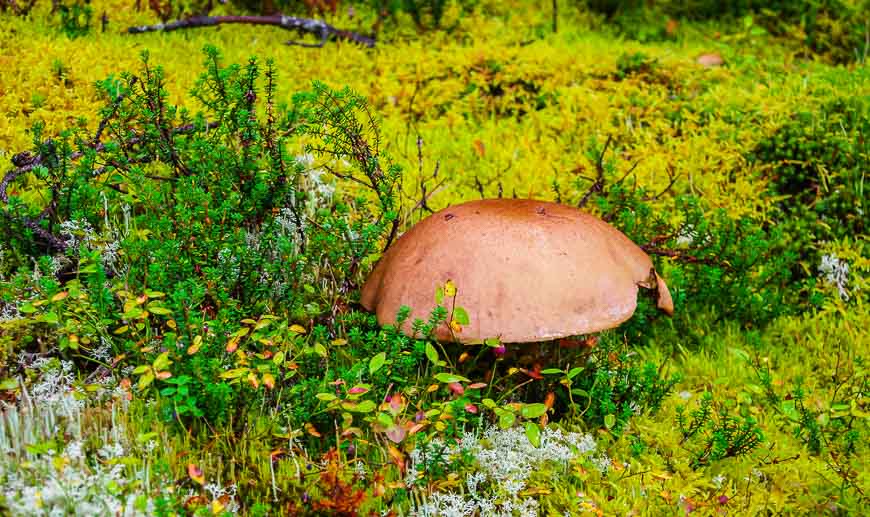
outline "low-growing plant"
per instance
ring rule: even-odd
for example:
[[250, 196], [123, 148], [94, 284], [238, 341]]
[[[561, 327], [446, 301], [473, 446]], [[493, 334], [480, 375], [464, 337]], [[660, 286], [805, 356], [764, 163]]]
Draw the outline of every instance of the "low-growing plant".
[[[79, 127], [43, 143], [39, 126], [35, 128], [36, 152], [20, 159], [51, 194], [47, 207], [32, 206], [18, 196], [9, 196], [3, 215], [14, 223], [5, 229], [24, 264], [28, 255], [46, 265], [38, 287], [26, 280], [31, 273], [23, 268], [10, 286], [16, 294], [37, 287], [35, 302], [22, 307], [32, 323], [54, 335], [62, 352], [81, 343], [111, 342], [111, 355], [143, 363], [139, 384], [143, 389], [174, 376], [218, 381], [188, 384], [207, 417], [221, 419], [228, 415], [208, 409], [233, 406], [220, 386], [243, 375], [249, 385], [272, 385], [283, 364], [272, 356], [288, 341], [263, 335], [275, 312], [298, 322], [335, 321], [335, 307], [350, 304], [363, 262], [396, 234], [398, 170], [379, 155], [379, 136], [363, 100], [346, 90], [339, 92], [315, 82], [313, 93], [296, 96], [293, 110], [275, 106], [275, 73], [269, 64], [262, 76], [258, 63], [222, 68], [217, 50], [207, 48], [207, 70], [193, 92], [206, 110], [196, 115], [167, 104], [162, 71], [144, 59], [141, 75], [127, 74], [98, 84], [108, 101], [96, 135], [88, 137]], [[235, 354], [244, 339], [254, 340], [252, 353], [263, 354], [259, 371], [248, 367], [248, 356]], [[314, 154], [291, 155], [291, 144], [304, 153], [318, 153], [325, 161], [314, 167]], [[172, 370], [152, 365], [171, 356]], [[226, 375], [236, 356], [241, 367]], [[52, 216], [33, 220], [39, 211]]]
[[681, 446], [690, 448], [692, 456], [691, 466], [696, 469], [727, 458], [745, 456], [764, 443], [764, 436], [755, 419], [750, 416], [734, 416], [726, 403], [715, 401], [711, 392], [705, 392], [702, 396], [697, 408], [692, 410], [686, 416], [686, 406], [677, 407], [676, 422], [682, 436]]
[[776, 196], [778, 213], [773, 224], [783, 228], [783, 236], [788, 235], [788, 241], [779, 246], [802, 258], [792, 266], [790, 273], [795, 280], [804, 280], [815, 276], [823, 254], [821, 247], [824, 243], [846, 237], [866, 234], [870, 225], [870, 214], [866, 213], [866, 195], [863, 183], [863, 173], [870, 163], [870, 114], [870, 106], [860, 98], [830, 100], [817, 111], [796, 113], [771, 136], [761, 141], [750, 155], [750, 159], [759, 164], [764, 175], [768, 178], [771, 195]]
[[93, 17], [93, 9], [91, 8], [89, 0], [73, 0], [71, 4], [63, 3], [59, 3], [57, 10], [59, 14], [62, 32], [72, 39], [87, 35], [90, 31]]

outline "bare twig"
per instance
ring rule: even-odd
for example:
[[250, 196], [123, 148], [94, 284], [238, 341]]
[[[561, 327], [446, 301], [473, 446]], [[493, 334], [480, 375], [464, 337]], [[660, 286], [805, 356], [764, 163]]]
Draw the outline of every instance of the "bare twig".
[[376, 46], [374, 37], [364, 35], [338, 28], [319, 20], [277, 14], [268, 16], [196, 16], [163, 24], [128, 27], [128, 33], [135, 34], [147, 32], [164, 31], [214, 26], [222, 24], [235, 24], [268, 25], [279, 27], [288, 30], [293, 30], [303, 33], [314, 34], [320, 38], [320, 43], [314, 44], [288, 41], [287, 44], [316, 48], [320, 48], [330, 39], [336, 39], [353, 42], [369, 48]]
[[608, 137], [601, 152], [598, 157], [596, 165], [596, 178], [592, 185], [586, 191], [578, 204], [578, 208], [582, 208], [586, 206], [593, 193], [597, 193], [602, 191], [605, 185], [605, 180], [603, 162], [604, 156], [612, 140], [612, 135], [608, 135]]
[[644, 196], [643, 199], [645, 201], [652, 201], [658, 199], [666, 193], [671, 190], [679, 176], [674, 172], [673, 167], [669, 165], [667, 171], [669, 178], [669, 183], [662, 191], [655, 195], [649, 196]]
[[649, 245], [641, 245], [640, 248], [648, 254], [653, 255], [669, 257], [681, 262], [688, 263], [697, 263], [718, 266], [728, 269], [732, 269], [732, 266], [726, 262], [716, 260], [713, 258], [705, 258], [692, 255], [682, 251], [660, 248]]

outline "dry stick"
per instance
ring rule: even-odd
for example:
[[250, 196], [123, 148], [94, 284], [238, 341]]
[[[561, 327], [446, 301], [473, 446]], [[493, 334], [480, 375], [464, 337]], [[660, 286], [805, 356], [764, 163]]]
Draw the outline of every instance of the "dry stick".
[[363, 35], [350, 31], [339, 29], [322, 21], [278, 14], [267, 16], [196, 16], [163, 24], [128, 27], [128, 32], [132, 34], [159, 31], [169, 31], [182, 29], [213, 26], [221, 24], [243, 24], [276, 26], [288, 30], [293, 30], [303, 33], [315, 34], [321, 38], [320, 42], [316, 44], [310, 44], [292, 41], [285, 42], [289, 44], [315, 48], [323, 47], [330, 37], [353, 42], [370, 48], [375, 46], [375, 41], [373, 37]]

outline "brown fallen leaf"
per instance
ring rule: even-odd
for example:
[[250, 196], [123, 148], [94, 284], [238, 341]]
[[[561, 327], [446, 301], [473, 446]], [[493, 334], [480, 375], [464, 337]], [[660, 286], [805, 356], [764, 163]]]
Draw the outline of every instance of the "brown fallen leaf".
[[717, 53], [706, 53], [701, 55], [696, 59], [697, 63], [707, 68], [718, 67], [724, 65], [724, 59]]

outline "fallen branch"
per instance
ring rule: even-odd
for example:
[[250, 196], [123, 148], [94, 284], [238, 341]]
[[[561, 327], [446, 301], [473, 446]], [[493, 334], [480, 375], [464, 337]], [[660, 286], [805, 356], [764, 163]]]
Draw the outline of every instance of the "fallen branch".
[[196, 16], [171, 22], [151, 25], [128, 27], [128, 33], [135, 34], [147, 32], [163, 31], [214, 26], [221, 24], [243, 24], [276, 26], [288, 30], [293, 30], [303, 33], [313, 34], [320, 37], [320, 42], [316, 44], [288, 41], [287, 44], [315, 48], [323, 47], [330, 38], [338, 39], [357, 43], [369, 48], [374, 47], [376, 40], [372, 37], [363, 35], [350, 31], [339, 29], [323, 21], [277, 14], [266, 16]]

